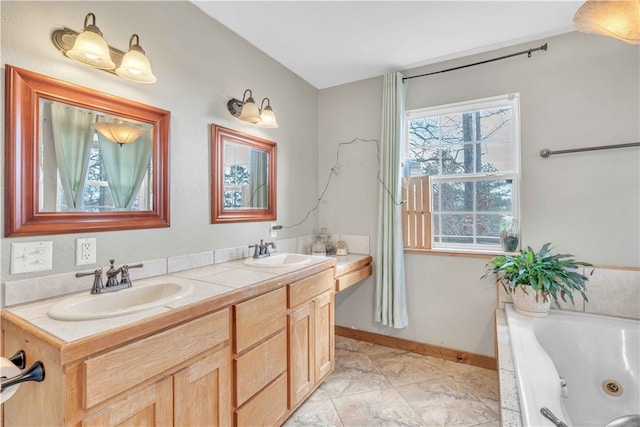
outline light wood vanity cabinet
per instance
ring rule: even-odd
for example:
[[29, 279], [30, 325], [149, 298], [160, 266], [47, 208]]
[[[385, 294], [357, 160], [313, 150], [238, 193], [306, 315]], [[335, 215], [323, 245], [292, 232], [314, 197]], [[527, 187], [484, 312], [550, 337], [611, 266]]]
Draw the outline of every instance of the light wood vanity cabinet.
[[288, 365], [289, 383], [288, 406], [290, 410], [295, 409], [321, 382], [335, 367], [334, 348], [335, 337], [334, 310], [334, 279], [332, 270], [328, 270], [294, 283], [288, 285], [288, 313], [289, 355]]
[[181, 426], [273, 426], [282, 424], [334, 368], [334, 324], [335, 264], [324, 263], [259, 285], [254, 289], [225, 297], [224, 302], [202, 302], [70, 342], [62, 341], [11, 313], [2, 313], [3, 354], [10, 355], [21, 349], [25, 349], [28, 361], [43, 360], [47, 376], [42, 383], [25, 383], [3, 407], [3, 425], [76, 426], [172, 425]]
[[4, 426], [21, 425], [41, 425], [107, 426], [130, 425], [231, 425], [230, 334], [230, 317], [228, 308], [198, 318], [124, 345], [114, 342], [112, 346], [100, 350], [64, 364], [65, 350], [63, 345], [57, 355], [55, 347], [34, 337], [20, 337], [12, 335], [16, 328], [3, 329], [4, 347], [5, 354], [13, 353], [13, 347], [25, 348], [29, 360], [42, 359], [45, 365], [45, 382], [32, 383], [25, 387], [25, 394], [18, 396], [22, 388], [4, 406]]

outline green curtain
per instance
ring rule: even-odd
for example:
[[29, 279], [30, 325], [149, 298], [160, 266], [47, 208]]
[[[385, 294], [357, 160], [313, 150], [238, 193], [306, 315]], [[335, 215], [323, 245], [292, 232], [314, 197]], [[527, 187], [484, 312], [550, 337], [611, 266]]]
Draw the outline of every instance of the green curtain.
[[98, 132], [99, 143], [107, 181], [110, 189], [115, 208], [119, 210], [130, 209], [137, 196], [142, 181], [149, 167], [153, 147], [150, 132], [146, 132], [132, 143], [120, 145], [110, 141]]
[[84, 189], [86, 182], [94, 131], [92, 125], [96, 118], [94, 114], [86, 110], [55, 102], [51, 104], [52, 129], [57, 166], [62, 187], [64, 192], [67, 208], [71, 210], [78, 210], [82, 208], [84, 197]]
[[390, 73], [384, 76], [383, 87], [383, 100], [382, 119], [380, 176], [378, 230], [377, 253], [378, 261], [376, 265], [375, 320], [383, 325], [401, 329], [408, 325], [408, 316], [406, 302], [404, 259], [401, 213], [401, 178], [402, 146], [405, 86], [402, 73]]

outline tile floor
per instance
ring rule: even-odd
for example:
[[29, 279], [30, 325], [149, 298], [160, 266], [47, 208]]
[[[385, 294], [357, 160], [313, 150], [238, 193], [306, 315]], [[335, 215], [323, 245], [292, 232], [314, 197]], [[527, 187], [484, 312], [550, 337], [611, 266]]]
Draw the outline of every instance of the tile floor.
[[343, 337], [336, 336], [336, 369], [296, 412], [285, 423], [284, 427], [311, 426], [341, 426], [345, 427], [394, 426], [462, 426], [499, 427], [499, 404], [498, 375], [495, 371], [398, 350]]

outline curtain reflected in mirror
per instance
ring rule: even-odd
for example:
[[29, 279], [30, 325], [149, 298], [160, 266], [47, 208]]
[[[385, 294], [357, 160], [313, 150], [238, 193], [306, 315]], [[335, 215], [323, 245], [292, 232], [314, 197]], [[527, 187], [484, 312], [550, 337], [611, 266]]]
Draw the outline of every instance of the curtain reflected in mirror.
[[260, 138], [216, 125], [212, 125], [212, 218], [211, 223], [261, 221], [276, 220], [276, 179], [277, 175], [276, 162], [276, 143]]
[[41, 130], [39, 148], [39, 212], [101, 212], [124, 211], [148, 211], [153, 209], [153, 169], [152, 165], [153, 143], [153, 126], [150, 124], [72, 105], [41, 98], [40, 103]]

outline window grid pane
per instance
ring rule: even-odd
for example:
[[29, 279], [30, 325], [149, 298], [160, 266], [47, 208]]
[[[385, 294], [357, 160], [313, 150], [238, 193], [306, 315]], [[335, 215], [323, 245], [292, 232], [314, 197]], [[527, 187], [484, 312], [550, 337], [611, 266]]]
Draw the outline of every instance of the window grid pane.
[[499, 220], [507, 213], [517, 216], [517, 188], [519, 140], [518, 107], [519, 100], [517, 94], [454, 105], [410, 111], [407, 116], [404, 176], [409, 177], [430, 176], [430, 194], [431, 230], [433, 247], [488, 247], [499, 248]]

